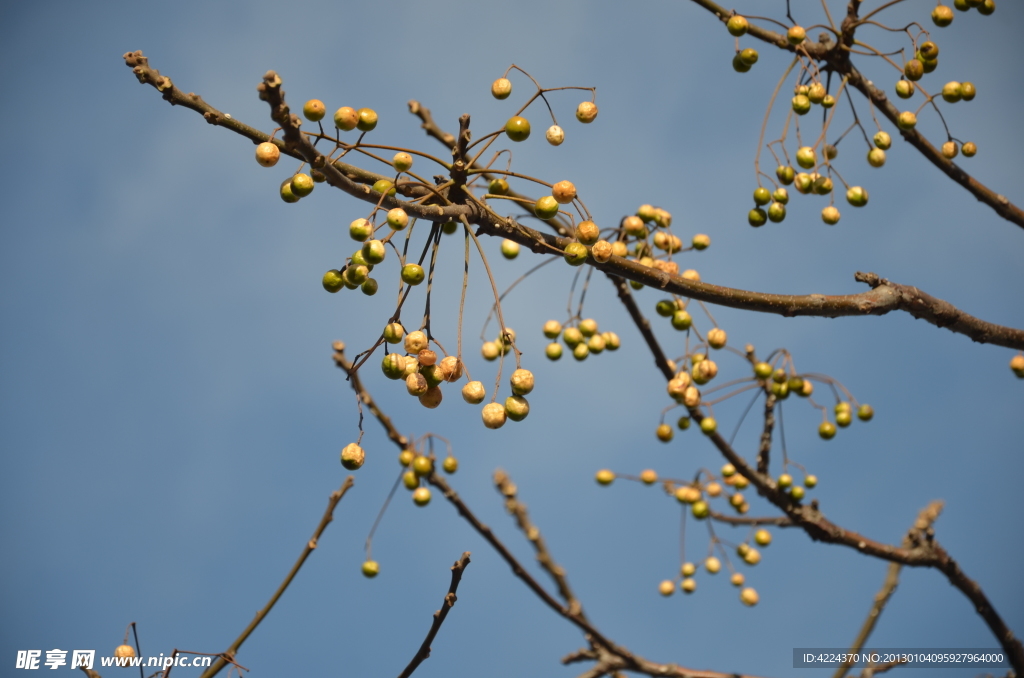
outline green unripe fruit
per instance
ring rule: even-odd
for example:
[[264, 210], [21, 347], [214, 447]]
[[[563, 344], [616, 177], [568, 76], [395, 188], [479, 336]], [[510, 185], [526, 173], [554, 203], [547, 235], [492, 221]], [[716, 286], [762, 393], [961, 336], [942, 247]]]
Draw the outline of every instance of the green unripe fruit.
[[360, 446], [354, 443], [350, 443], [343, 448], [340, 455], [341, 463], [347, 470], [358, 470], [363, 464], [365, 460], [365, 452]]
[[877, 168], [882, 167], [885, 163], [886, 159], [885, 150], [878, 148], [876, 148], [869, 151], [867, 158], [870, 165]]
[[961, 85], [961, 96], [964, 101], [970, 101], [974, 99], [976, 95], [976, 88], [974, 84], [970, 82], [962, 82]]
[[677, 427], [681, 430], [687, 430], [692, 423], [690, 417], [686, 416], [681, 416], [677, 421]]
[[696, 250], [701, 251], [707, 249], [710, 245], [710, 238], [705, 234], [696, 234], [692, 240], [692, 247]]
[[700, 500], [693, 503], [691, 507], [691, 511], [694, 518], [701, 520], [706, 519], [710, 513], [710, 509], [706, 501]]
[[678, 306], [674, 300], [666, 299], [657, 302], [655, 309], [658, 315], [664, 317], [672, 317], [678, 309]]
[[805, 146], [798, 149], [796, 156], [797, 162], [800, 167], [807, 169], [813, 168], [816, 163], [816, 151], [811, 147]]
[[771, 201], [771, 195], [768, 189], [763, 187], [758, 187], [753, 193], [753, 197], [754, 201], [757, 206], [762, 206]]
[[808, 97], [802, 94], [798, 94], [792, 98], [791, 102], [793, 111], [799, 115], [803, 115], [809, 112], [811, 108], [811, 103]]
[[958, 11], [962, 11], [966, 12], [972, 7], [967, 0], [954, 0], [954, 6]]
[[735, 15], [730, 17], [726, 25], [727, 29], [731, 35], [738, 37], [743, 35], [747, 32], [749, 25], [747, 19], [739, 15]]
[[448, 235], [452, 235], [457, 231], [458, 227], [458, 223], [453, 221], [443, 223], [441, 227], [444, 234]]
[[323, 276], [322, 283], [325, 290], [331, 293], [335, 293], [341, 290], [344, 286], [344, 279], [341, 274], [337, 269], [328, 270]]
[[938, 59], [930, 61], [922, 60], [923, 70], [925, 74], [931, 73], [937, 68], [938, 64]]
[[396, 196], [396, 190], [393, 183], [386, 179], [381, 179], [373, 184], [372, 189], [373, 190], [378, 193], [386, 193], [390, 196]]
[[362, 217], [351, 222], [349, 229], [350, 238], [359, 242], [364, 242], [373, 235], [373, 225], [367, 220]]
[[585, 263], [588, 255], [588, 251], [585, 245], [577, 242], [566, 245], [564, 252], [564, 259], [572, 266], [579, 266]]
[[334, 122], [336, 127], [343, 131], [350, 131], [356, 127], [359, 119], [357, 112], [352, 107], [341, 107], [334, 113]]
[[352, 284], [357, 286], [362, 284], [367, 279], [369, 271], [368, 267], [359, 265], [350, 265], [345, 272], [345, 278]]
[[368, 560], [363, 563], [361, 567], [361, 571], [364, 576], [368, 578], [375, 578], [379, 573], [379, 565], [376, 561]]
[[835, 159], [838, 155], [838, 151], [837, 147], [831, 144], [826, 144], [823, 149], [823, 153], [826, 159], [831, 160]]
[[401, 324], [394, 321], [386, 326], [383, 333], [384, 338], [387, 343], [396, 344], [402, 341], [405, 331]]
[[678, 310], [673, 313], [671, 323], [674, 328], [681, 331], [688, 330], [692, 324], [692, 318], [686, 310]]
[[772, 200], [773, 200], [784, 205], [788, 204], [789, 198], [787, 189], [781, 187], [776, 189], [772, 193]]
[[364, 260], [370, 265], [375, 265], [380, 263], [385, 259], [386, 252], [384, 244], [379, 240], [370, 240], [364, 243], [360, 251]]
[[405, 374], [407, 360], [406, 356], [395, 353], [390, 353], [383, 358], [382, 365], [382, 370], [385, 376], [390, 379], [395, 380], [402, 378]]
[[414, 503], [418, 506], [425, 506], [431, 501], [431, 493], [429, 488], [425, 487], [419, 487], [413, 491], [412, 498]]
[[814, 474], [805, 476], [804, 481], [804, 485], [808, 488], [813, 488], [817, 485], [818, 479]]
[[791, 486], [793, 480], [791, 475], [787, 473], [784, 473], [779, 476], [777, 483], [778, 487], [785, 489]]
[[424, 378], [429, 388], [435, 387], [444, 382], [444, 374], [442, 368], [436, 364], [430, 365], [422, 365], [420, 368], [420, 373]]
[[836, 426], [830, 422], [824, 420], [818, 428], [819, 435], [822, 439], [827, 440], [832, 439], [836, 434]]
[[356, 125], [357, 128], [362, 131], [371, 131], [376, 127], [378, 120], [378, 115], [373, 109], [367, 108], [362, 108], [357, 111], [358, 121]]
[[810, 174], [801, 172], [796, 175], [794, 182], [794, 186], [800, 193], [805, 194], [810, 193], [814, 180]]
[[529, 415], [529, 404], [525, 397], [519, 396], [506, 397], [505, 406], [506, 416], [513, 421], [518, 422], [523, 420]]
[[326, 115], [326, 109], [324, 104], [322, 101], [315, 99], [311, 99], [304, 104], [303, 109], [303, 114], [309, 121], [319, 121]]
[[580, 321], [578, 326], [581, 333], [584, 337], [592, 337], [597, 333], [598, 327], [597, 322], [590, 318], [588, 318]]
[[936, 60], [939, 54], [939, 48], [933, 41], [926, 41], [920, 45], [919, 50], [918, 50], [923, 59], [927, 61], [932, 61]]
[[616, 333], [608, 331], [601, 334], [601, 336], [605, 344], [605, 348], [610, 351], [616, 351], [621, 345], [620, 339]]
[[835, 105], [836, 101], [835, 97], [827, 93], [822, 99], [821, 106], [826, 109], [830, 109]]
[[412, 467], [413, 472], [418, 476], [422, 477], [430, 474], [433, 469], [433, 464], [427, 455], [416, 455], [413, 460]]
[[847, 201], [853, 206], [858, 207], [862, 207], [866, 205], [868, 201], [868, 192], [863, 187], [855, 186], [848, 189], [846, 193]]
[[537, 200], [534, 207], [534, 211], [538, 218], [545, 219], [549, 219], [557, 215], [559, 210], [559, 204], [554, 197], [550, 196], [544, 196]]
[[418, 264], [413, 263], [403, 266], [401, 273], [401, 279], [407, 284], [415, 286], [421, 284], [425, 278], [425, 270]]
[[962, 97], [961, 83], [954, 81], [950, 81], [943, 86], [941, 94], [944, 100], [949, 103], [955, 103], [960, 101]]
[[666, 443], [671, 441], [674, 435], [672, 427], [667, 424], [661, 423], [656, 430], [656, 437], [661, 441]]
[[501, 252], [504, 257], [509, 260], [514, 259], [518, 256], [520, 250], [520, 246], [517, 242], [507, 239], [503, 239], [501, 246]]
[[787, 34], [787, 40], [790, 45], [797, 46], [804, 42], [806, 35], [805, 30], [799, 26], [793, 26], [788, 29]]
[[833, 181], [828, 177], [820, 176], [815, 179], [812, 185], [812, 190], [815, 194], [822, 195], [827, 195], [833, 191]]
[[973, 142], [967, 142], [963, 144], [961, 150], [962, 154], [966, 157], [973, 157], [977, 152], [977, 145]]
[[565, 342], [569, 347], [573, 348], [585, 340], [582, 333], [577, 327], [567, 327], [563, 332], [563, 338]]
[[738, 53], [733, 56], [732, 63], [733, 70], [739, 73], [745, 73], [751, 71], [751, 66], [743, 61]]
[[915, 114], [910, 111], [904, 111], [899, 114], [897, 121], [898, 127], [902, 130], [908, 131], [913, 129], [916, 125], [917, 120]]
[[311, 177], [304, 173], [298, 173], [291, 178], [291, 189], [294, 194], [301, 198], [309, 195], [313, 190], [315, 185]]
[[418, 476], [411, 470], [404, 473], [402, 477], [403, 485], [410, 490], [414, 490], [419, 487], [420, 481]]
[[738, 54], [741, 61], [749, 66], [755, 65], [759, 58], [759, 54], [754, 48], [745, 48]]
[[548, 320], [544, 325], [542, 330], [545, 337], [552, 339], [557, 338], [562, 331], [562, 324], [555, 320]]
[[943, 27], [949, 26], [952, 23], [954, 16], [952, 9], [944, 5], [939, 5], [933, 9], [931, 15], [933, 22], [936, 26]]
[[454, 457], [450, 456], [445, 458], [442, 464], [442, 467], [446, 473], [450, 474], [454, 474], [458, 469], [458, 460]]
[[506, 195], [509, 191], [509, 183], [503, 178], [498, 178], [491, 181], [488, 186], [488, 193], [495, 195]]
[[790, 489], [789, 494], [795, 501], [799, 501], [803, 499], [805, 495], [805, 491], [803, 487], [795, 486]]
[[757, 362], [754, 366], [755, 375], [760, 379], [766, 379], [771, 376], [773, 371], [771, 365], [765, 362]]
[[841, 216], [839, 210], [833, 206], [828, 206], [822, 210], [821, 214], [823, 222], [829, 225], [834, 225], [839, 222]]
[[713, 434], [717, 428], [717, 423], [713, 417], [708, 416], [701, 420], [700, 426], [701, 430], [704, 434], [709, 435]]
[[790, 166], [784, 166], [780, 165], [776, 170], [777, 177], [782, 184], [786, 185], [790, 185], [793, 183], [795, 176], [795, 170]]
[[810, 100], [812, 104], [821, 104], [826, 94], [824, 86], [819, 83], [810, 84], [807, 94], [808, 99]]
[[393, 156], [392, 165], [396, 171], [401, 172], [409, 171], [413, 165], [413, 157], [409, 153], [403, 152], [398, 152]]
[[786, 218], [786, 208], [781, 202], [773, 202], [769, 207], [767, 211], [768, 219], [774, 223], [780, 223]]
[[545, 354], [547, 358], [553, 361], [560, 359], [563, 353], [562, 345], [556, 342], [553, 342], [548, 344], [545, 350]]
[[770, 532], [765, 529], [760, 529], [755, 532], [754, 539], [756, 543], [764, 547], [770, 545], [772, 540], [772, 536]]
[[514, 116], [508, 120], [505, 126], [505, 132], [509, 139], [516, 142], [520, 142], [525, 140], [529, 137], [531, 129], [529, 121], [522, 117], [518, 116]]
[[758, 208], [748, 211], [748, 223], [754, 227], [761, 227], [767, 220], [767, 215], [764, 209]]
[[988, 16], [994, 13], [995, 9], [995, 4], [994, 0], [982, 0], [984, 1], [977, 5], [978, 12], [984, 16]]
[[869, 421], [873, 416], [873, 408], [869, 405], [863, 404], [859, 406], [857, 415], [860, 420], [864, 421]]
[[581, 361], [586, 359], [590, 352], [588, 344], [580, 342], [573, 349], [573, 356], [577, 361]]
[[891, 138], [889, 134], [883, 131], [879, 131], [874, 135], [873, 140], [876, 147], [882, 150], [888, 150], [891, 146]]

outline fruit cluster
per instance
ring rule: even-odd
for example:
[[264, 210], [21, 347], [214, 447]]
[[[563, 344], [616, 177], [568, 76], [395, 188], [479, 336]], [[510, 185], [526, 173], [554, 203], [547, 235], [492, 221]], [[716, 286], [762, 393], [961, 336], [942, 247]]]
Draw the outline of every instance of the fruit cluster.
[[[829, 91], [832, 70], [821, 70], [805, 45], [807, 36], [804, 27], [793, 25], [788, 28], [785, 37], [796, 55], [796, 60], [783, 77], [783, 82], [798, 62], [797, 76], [784, 129], [780, 138], [766, 145], [778, 164], [774, 179], [760, 171], [759, 157], [754, 163], [759, 185], [753, 193], [754, 205], [748, 213], [748, 224], [758, 228], [769, 221], [777, 223], [785, 219], [789, 196], [786, 187], [792, 185], [798, 192], [829, 197], [829, 204], [820, 211], [823, 222], [830, 225], [838, 223], [842, 215], [834, 203], [834, 180], [844, 185], [847, 202], [854, 207], [864, 207], [868, 201], [868, 192], [864, 187], [847, 183], [831, 163], [838, 156], [838, 145], [850, 130], [859, 127], [866, 141], [869, 137], [854, 110], [852, 125], [830, 143], [825, 142], [836, 111], [834, 107], [846, 88], [846, 77], [834, 94]], [[914, 23], [902, 29], [889, 28], [876, 19], [870, 23], [892, 32], [905, 33], [911, 44], [912, 57], [901, 66], [889, 58], [889, 54], [905, 50], [879, 50], [864, 44], [868, 52], [857, 52], [882, 58], [901, 73], [894, 89], [900, 99], [911, 99], [919, 89], [926, 99], [915, 111], [906, 110], [899, 113], [895, 122], [900, 131], [907, 132], [915, 129], [921, 111], [926, 105], [938, 110], [937, 99], [950, 104], [974, 99], [977, 92], [972, 82], [948, 81], [939, 94], [931, 95], [916, 82], [937, 69], [939, 48], [924, 29]], [[739, 38], [750, 31], [750, 19], [734, 13], [726, 22], [727, 31], [736, 38], [736, 52], [732, 68], [741, 73], [749, 71], [760, 57], [754, 48], [740, 49]], [[816, 142], [808, 146], [800, 142], [800, 119], [812, 111], [816, 105], [823, 110], [822, 132], [815, 134]], [[867, 162], [872, 167], [883, 167], [891, 142], [891, 136], [879, 127], [868, 149]], [[960, 143], [946, 130], [947, 140], [941, 144], [941, 153], [949, 161], [961, 153], [967, 158], [977, 154], [977, 146], [972, 142]], [[965, 12], [975, 7], [983, 15], [991, 15], [995, 9], [994, 0], [956, 0], [953, 7]], [[932, 22], [939, 27], [950, 26], [954, 17], [953, 9], [940, 3], [931, 12]], [[802, 172], [793, 167], [785, 143], [791, 119], [794, 123], [798, 142], [795, 159]], [[773, 183], [773, 189], [760, 185], [763, 176]], [[773, 146], [781, 148], [784, 159], [780, 159]], [[768, 108], [770, 114], [775, 102], [774, 94]], [[920, 30], [915, 34], [911, 30], [914, 26]]]

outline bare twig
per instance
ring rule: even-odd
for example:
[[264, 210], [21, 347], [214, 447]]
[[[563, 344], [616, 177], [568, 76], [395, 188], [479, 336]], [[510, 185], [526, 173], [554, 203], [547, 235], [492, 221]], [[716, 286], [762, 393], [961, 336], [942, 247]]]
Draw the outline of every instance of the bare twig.
[[538, 527], [531, 522], [526, 506], [517, 499], [517, 487], [503, 470], [498, 469], [493, 475], [495, 486], [505, 499], [506, 510], [515, 517], [518, 526], [535, 550], [538, 562], [552, 578], [570, 611], [586, 619], [579, 601], [570, 587], [564, 568], [556, 563], [550, 553]]
[[[859, 632], [850, 647], [850, 653], [855, 654], [859, 653], [870, 636], [881, 614], [899, 583], [899, 573], [903, 566], [899, 563], [890, 563], [883, 586], [875, 596], [872, 607]], [[932, 525], [939, 515], [944, 505], [940, 500], [930, 504], [924, 509], [920, 513], [914, 524], [903, 539], [903, 547], [909, 547], [914, 543], [930, 539], [932, 535]], [[841, 664], [833, 674], [833, 678], [843, 678], [854, 662], [848, 661]]]
[[426, 637], [415, 655], [399, 676], [399, 678], [408, 678], [424, 660], [430, 656], [432, 643], [451, 608], [453, 607], [457, 599], [456, 592], [464, 571], [470, 562], [470, 552], [464, 552], [461, 557], [451, 568], [452, 574], [451, 583], [448, 592], [445, 596], [441, 608], [434, 613], [432, 623]]
[[211, 678], [216, 675], [229, 663], [234, 663], [234, 656], [244, 642], [269, 613], [290, 584], [309, 556], [318, 547], [318, 542], [323, 532], [333, 519], [333, 515], [335, 508], [354, 482], [353, 476], [348, 476], [339, 488], [330, 495], [327, 507], [313, 535], [306, 544], [298, 559], [265, 606], [257, 612], [255, 617], [226, 651], [221, 654], [208, 669], [201, 674], [200, 678]]

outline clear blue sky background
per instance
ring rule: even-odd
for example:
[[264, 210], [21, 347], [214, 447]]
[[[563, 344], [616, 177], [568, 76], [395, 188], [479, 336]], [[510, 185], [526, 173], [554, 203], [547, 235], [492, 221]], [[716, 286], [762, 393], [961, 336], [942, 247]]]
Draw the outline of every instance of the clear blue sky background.
[[[765, 104], [788, 59], [767, 48], [750, 74], [732, 72], [733, 40], [706, 11], [681, 0], [624, 6], [611, 2], [515, 3], [20, 3], [0, 8], [0, 61], [6, 65], [1, 118], [7, 137], [0, 239], [0, 583], [0, 675], [10, 675], [18, 649], [114, 649], [128, 621], [138, 621], [144, 653], [224, 649], [290, 568], [344, 474], [336, 455], [357, 433], [354, 397], [329, 357], [331, 340], [367, 347], [390, 314], [393, 280], [374, 298], [323, 293], [319, 277], [354, 249], [344, 228], [367, 207], [324, 186], [298, 205], [283, 205], [276, 189], [294, 164], [260, 169], [249, 142], [163, 101], [124, 67], [121, 53], [141, 48], [177, 84], [257, 128], [273, 127], [254, 89], [267, 68], [279, 71], [293, 106], [312, 97], [380, 112], [376, 141], [444, 154], [406, 111], [406, 100], [420, 99], [449, 130], [468, 111], [479, 135], [501, 125], [528, 89], [518, 76], [512, 101], [493, 101], [488, 85], [514, 61], [547, 85], [597, 86], [600, 117], [586, 128], [572, 120], [576, 94], [552, 97], [568, 138], [557, 150], [536, 136], [514, 148], [517, 169], [551, 180], [572, 179], [600, 224], [609, 225], [647, 201], [672, 210], [679, 235], [710, 234], [712, 248], [682, 258], [711, 282], [761, 291], [835, 294], [861, 291], [852, 274], [863, 269], [921, 288], [989, 321], [1024, 327], [1024, 235], [943, 176], [897, 137], [884, 169], [869, 169], [857, 137], [842, 143], [838, 167], [848, 181], [868, 187], [872, 203], [829, 228], [820, 222], [823, 199], [795, 195], [786, 222], [753, 231], [744, 219], [755, 183], [752, 163]], [[624, 349], [579, 363], [543, 359], [542, 321], [563, 315], [573, 271], [556, 263], [509, 297], [505, 312], [538, 383], [529, 420], [489, 432], [451, 388], [439, 410], [427, 411], [372, 369], [367, 384], [404, 432], [447, 435], [462, 465], [452, 484], [525, 562], [533, 559], [488, 480], [496, 466], [508, 470], [596, 625], [616, 641], [653, 660], [719, 670], [790, 676], [793, 646], [843, 647], [854, 638], [887, 567], [841, 547], [813, 544], [803, 533], [778, 531], [760, 566], [743, 570], [762, 596], [758, 608], [745, 609], [723, 576], [700, 575], [697, 595], [661, 599], [656, 584], [678, 572], [678, 506], [656, 489], [623, 483], [600, 489], [592, 480], [598, 468], [686, 477], [723, 462], [695, 430], [662, 445], [652, 435], [666, 398], [662, 379], [605, 279], [594, 277], [585, 312], [622, 337]], [[947, 500], [937, 536], [1018, 633], [1024, 633], [1020, 499], [1024, 385], [1006, 369], [1013, 352], [979, 344], [903, 315], [831, 320], [786, 318], [714, 309], [733, 346], [789, 347], [800, 369], [834, 375], [878, 413], [825, 444], [815, 434], [819, 414], [804, 403], [786, 404], [788, 451], [822, 480], [816, 494], [829, 518], [881, 541], [897, 542], [924, 504]], [[418, 647], [449, 583], [449, 565], [466, 549], [474, 558], [422, 675], [577, 675], [557, 659], [584, 644], [578, 632], [542, 605], [444, 501], [420, 510], [400, 493], [380, 527], [373, 551], [383, 570], [373, 582], [358, 575], [364, 538], [398, 470], [395, 451], [371, 420], [364, 441], [370, 458], [299, 578], [238, 656], [253, 675], [395, 675]], [[1024, 7], [1002, 0], [995, 16], [962, 15], [938, 36], [941, 66], [925, 83], [972, 79], [980, 93], [974, 102], [942, 107], [955, 134], [981, 148], [963, 167], [1019, 204], [1024, 203], [1019, 43]], [[907, 570], [871, 641], [877, 647], [996, 647], [971, 605], [935, 571]], [[462, 241], [451, 239], [438, 276], [434, 328], [454, 346]], [[476, 354], [490, 292], [475, 262], [466, 319], [467, 360], [475, 378], [491, 383], [495, 369]], [[503, 261], [487, 241], [499, 285], [507, 285], [537, 260]], [[932, 3], [913, 1], [891, 13], [892, 24], [926, 19]], [[722, 380], [747, 374], [739, 358], [721, 356]], [[794, 2], [801, 23], [820, 21], [819, 4]], [[750, 424], [736, 440], [752, 457], [757, 432]], [[691, 528], [687, 552], [702, 555], [707, 537]], [[890, 92], [894, 76], [875, 63], [868, 72]], [[676, 354], [683, 340], [662, 322], [657, 330]], [[730, 431], [743, 402], [716, 411]], [[925, 110], [920, 128], [939, 139], [938, 119]], [[637, 297], [650, 315], [660, 295], [643, 290]], [[784, 13], [779, 1], [754, 3], [760, 13]], [[928, 675], [974, 676], [964, 669]], [[733, 541], [747, 532], [720, 528]]]

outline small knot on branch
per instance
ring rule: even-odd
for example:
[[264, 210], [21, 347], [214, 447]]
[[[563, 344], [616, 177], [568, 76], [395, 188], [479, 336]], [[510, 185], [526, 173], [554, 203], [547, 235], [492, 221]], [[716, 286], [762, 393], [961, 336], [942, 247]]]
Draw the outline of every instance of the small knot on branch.
[[861, 272], [857, 271], [854, 276], [856, 281], [865, 283], [874, 288], [888, 284], [888, 281], [871, 272]]

